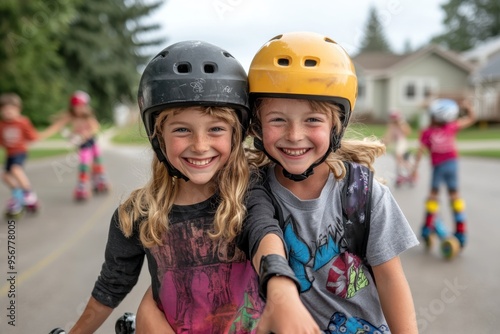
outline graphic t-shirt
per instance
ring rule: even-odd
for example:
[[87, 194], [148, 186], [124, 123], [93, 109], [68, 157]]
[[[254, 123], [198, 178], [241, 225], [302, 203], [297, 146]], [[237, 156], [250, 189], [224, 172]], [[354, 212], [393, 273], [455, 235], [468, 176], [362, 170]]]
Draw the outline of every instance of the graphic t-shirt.
[[[358, 256], [347, 251], [342, 219], [341, 191], [344, 180], [337, 181], [331, 173], [319, 197], [311, 200], [301, 200], [277, 181], [272, 167], [268, 172], [270, 187], [282, 208], [285, 223], [283, 233], [289, 255], [289, 262], [301, 284], [301, 299], [325, 333], [388, 333], [389, 329], [381, 308], [376, 287], [369, 271]], [[372, 207], [369, 238], [367, 248], [367, 261], [372, 266], [379, 265], [397, 256], [402, 252], [418, 244], [416, 237], [388, 188], [374, 180], [372, 191]]]
[[458, 151], [456, 145], [456, 135], [459, 130], [458, 123], [456, 122], [451, 122], [441, 126], [431, 126], [423, 131], [420, 137], [420, 142], [427, 147], [430, 153], [432, 165], [435, 166], [452, 159], [456, 159], [458, 155]]
[[164, 312], [168, 321], [177, 333], [253, 333], [264, 307], [264, 303], [260, 298], [258, 292], [258, 277], [244, 252], [237, 248], [235, 242], [215, 241], [207, 235], [213, 228], [213, 214], [217, 205], [215, 197], [201, 203], [185, 206], [174, 206], [170, 218], [170, 228], [163, 238], [163, 246], [155, 246], [147, 251], [153, 283], [153, 295]]

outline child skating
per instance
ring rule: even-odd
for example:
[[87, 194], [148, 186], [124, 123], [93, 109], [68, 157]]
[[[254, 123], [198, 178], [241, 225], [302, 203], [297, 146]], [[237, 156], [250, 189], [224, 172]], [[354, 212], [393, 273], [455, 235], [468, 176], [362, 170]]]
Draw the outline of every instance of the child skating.
[[407, 138], [411, 133], [412, 129], [406, 121], [399, 110], [394, 109], [389, 112], [389, 120], [386, 131], [382, 139], [383, 142], [392, 149], [396, 164], [396, 180], [395, 185], [398, 187], [406, 183], [414, 185], [415, 180], [412, 176], [412, 164], [410, 160], [411, 153], [408, 149], [408, 143]]
[[32, 189], [30, 181], [24, 170], [24, 163], [27, 157], [28, 147], [29, 143], [38, 139], [38, 135], [30, 120], [26, 117], [21, 115], [22, 105], [21, 99], [17, 94], [11, 93], [0, 94], [0, 146], [4, 148], [6, 153], [5, 169], [2, 178], [3, 182], [8, 186], [11, 191], [11, 196], [8, 200], [5, 212], [6, 216], [11, 217], [18, 217], [25, 209], [30, 212], [36, 212], [38, 208], [38, 199], [36, 194]]
[[[100, 125], [96, 118], [90, 105], [90, 97], [86, 92], [80, 91], [75, 91], [70, 98], [68, 111], [64, 112], [53, 124], [44, 131], [44, 136], [47, 137], [61, 131], [63, 135], [73, 144], [78, 147], [79, 165], [77, 186], [74, 191], [74, 198], [78, 201], [85, 200], [91, 197], [92, 192], [97, 193], [104, 193], [108, 191], [109, 187], [104, 171], [101, 152], [97, 140], [97, 135], [100, 129]], [[67, 125], [70, 129], [64, 129]]]
[[[445, 258], [453, 258], [467, 243], [466, 226], [465, 203], [459, 192], [458, 163], [458, 152], [456, 142], [456, 136], [459, 131], [472, 125], [475, 121], [475, 116], [472, 108], [466, 100], [461, 103], [466, 114], [458, 119], [460, 109], [458, 104], [452, 99], [436, 99], [427, 107], [432, 121], [429, 127], [423, 130], [420, 136], [420, 145], [417, 152], [413, 175], [417, 175], [418, 166], [424, 152], [428, 152], [430, 156], [432, 171], [430, 191], [425, 204], [425, 219], [422, 226], [421, 235], [429, 248], [432, 244], [432, 237], [435, 233], [442, 241], [441, 250]], [[450, 205], [452, 210], [455, 223], [455, 229], [453, 234], [450, 238], [440, 216], [439, 189], [442, 184], [446, 185]]]

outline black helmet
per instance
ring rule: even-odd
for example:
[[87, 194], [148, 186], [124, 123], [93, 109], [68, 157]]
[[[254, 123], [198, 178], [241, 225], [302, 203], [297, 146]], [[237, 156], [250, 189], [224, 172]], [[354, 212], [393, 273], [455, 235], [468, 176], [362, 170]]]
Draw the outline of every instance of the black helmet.
[[164, 162], [174, 176], [180, 176], [186, 178], [170, 166], [159, 146], [158, 139], [152, 138], [156, 116], [163, 110], [170, 107], [197, 106], [212, 106], [231, 107], [235, 109], [243, 132], [242, 138], [244, 138], [250, 121], [250, 113], [248, 99], [248, 81], [246, 72], [240, 63], [228, 52], [214, 45], [201, 41], [184, 41], [168, 46], [156, 55], [147, 65], [141, 77], [138, 93], [138, 100], [141, 116], [152, 145], [160, 161]]
[[142, 119], [149, 136], [153, 133], [156, 114], [168, 107], [177, 107], [198, 105], [203, 106], [227, 106], [235, 108], [245, 134], [249, 123], [248, 84], [246, 72], [240, 63], [228, 52], [214, 45], [200, 41], [184, 41], [169, 46], [163, 50], [148, 63], [141, 77], [138, 94], [138, 101]]

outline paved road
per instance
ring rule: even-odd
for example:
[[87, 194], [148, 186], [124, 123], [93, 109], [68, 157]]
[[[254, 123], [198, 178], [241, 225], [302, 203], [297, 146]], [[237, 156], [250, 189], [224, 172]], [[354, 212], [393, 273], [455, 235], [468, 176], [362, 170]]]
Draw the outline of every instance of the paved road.
[[[28, 162], [27, 170], [42, 201], [42, 209], [38, 215], [23, 218], [15, 223], [16, 246], [15, 281], [12, 287], [15, 292], [15, 299], [8, 296], [11, 286], [8, 281], [7, 248], [8, 224], [4, 218], [0, 226], [0, 333], [46, 333], [58, 325], [69, 329], [83, 309], [101, 267], [110, 218], [117, 205], [131, 190], [145, 182], [149, 172], [149, 150], [144, 148], [118, 148], [108, 147], [105, 151], [105, 164], [114, 189], [106, 196], [96, 197], [85, 203], [73, 203], [72, 192], [76, 178], [76, 156], [69, 150], [67, 155], [56, 159]], [[470, 224], [470, 242], [465, 252], [453, 262], [445, 262], [436, 250], [426, 254], [422, 246], [410, 250], [401, 256], [413, 291], [421, 333], [497, 333], [500, 326], [500, 265], [496, 256], [500, 255], [500, 201], [500, 184], [497, 176], [500, 170], [500, 161], [463, 158], [461, 165], [461, 174], [463, 193], [468, 205], [467, 213]], [[393, 189], [393, 193], [407, 216], [413, 229], [418, 232], [423, 215], [423, 205], [427, 189], [428, 166], [424, 160], [420, 169], [420, 182], [413, 188]], [[97, 333], [113, 334], [114, 320], [125, 311], [135, 311], [149, 280], [146, 266], [138, 285]], [[391, 187], [393, 181], [394, 164], [390, 157], [382, 157], [377, 164], [378, 175], [385, 178]], [[8, 324], [9, 302], [15, 302], [15, 328]], [[1, 205], [8, 196], [7, 188], [0, 187]]]

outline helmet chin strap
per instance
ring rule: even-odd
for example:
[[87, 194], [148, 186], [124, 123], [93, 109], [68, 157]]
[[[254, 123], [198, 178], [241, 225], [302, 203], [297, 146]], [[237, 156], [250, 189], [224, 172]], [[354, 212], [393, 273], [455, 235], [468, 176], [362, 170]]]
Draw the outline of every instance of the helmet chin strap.
[[170, 175], [171, 175], [176, 178], [180, 178], [186, 181], [186, 183], [190, 179], [187, 177], [174, 167], [172, 166], [161, 149], [158, 139], [156, 137], [151, 139], [151, 141], [153, 149], [155, 152], [159, 161], [163, 163], [166, 167]]

